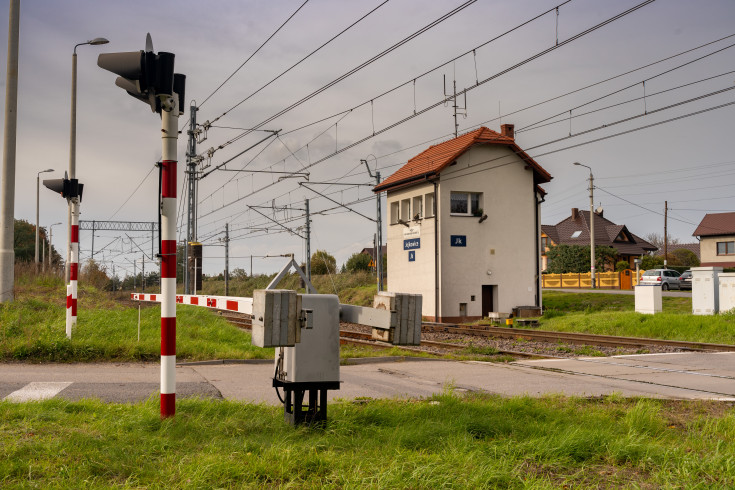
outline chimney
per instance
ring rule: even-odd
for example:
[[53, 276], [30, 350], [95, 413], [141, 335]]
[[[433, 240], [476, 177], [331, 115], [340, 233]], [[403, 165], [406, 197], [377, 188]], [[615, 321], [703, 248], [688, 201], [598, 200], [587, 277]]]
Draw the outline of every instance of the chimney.
[[577, 220], [579, 217], [579, 213], [578, 208], [572, 208], [571, 210], [571, 214], [572, 220]]
[[514, 125], [512, 124], [502, 124], [501, 127], [501, 135], [504, 136], [514, 139]]

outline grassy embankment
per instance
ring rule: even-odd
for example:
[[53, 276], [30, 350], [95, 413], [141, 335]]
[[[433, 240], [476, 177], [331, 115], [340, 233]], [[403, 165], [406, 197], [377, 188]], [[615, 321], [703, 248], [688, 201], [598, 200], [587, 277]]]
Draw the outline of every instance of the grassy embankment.
[[[139, 361], [157, 361], [160, 357], [160, 306], [143, 303], [140, 314], [140, 341], [138, 341], [138, 309], [119, 303], [118, 298], [128, 297], [128, 292], [115, 296], [83, 283], [79, 287], [78, 324], [70, 341], [65, 337], [65, 286], [60, 278], [49, 275], [18, 274], [15, 288], [16, 298], [14, 302], [0, 305], [0, 360], [44, 362]], [[273, 359], [274, 349], [261, 349], [251, 345], [250, 334], [230, 324], [209, 309], [193, 306], [177, 305], [177, 359], [184, 361], [223, 359]], [[365, 284], [370, 277], [337, 275], [330, 280], [323, 276], [315, 281], [319, 288], [337, 288], [342, 301], [354, 300], [363, 304], [374, 295], [375, 286]], [[375, 351], [369, 348], [345, 346], [340, 350], [343, 358], [379, 355], [406, 355], [404, 350]], [[234, 280], [232, 295], [252, 295], [252, 288], [266, 287], [270, 278], [255, 278], [246, 284]], [[205, 282], [204, 294], [223, 294], [218, 288], [221, 284]], [[298, 281], [291, 275], [280, 287], [298, 287]]]
[[371, 401], [331, 403], [328, 425], [323, 429], [293, 428], [285, 424], [279, 408], [225, 401], [179, 400], [175, 419], [159, 420], [157, 400], [131, 405], [93, 401], [69, 402], [61, 400], [19, 404], [0, 402], [0, 487], [85, 487], [206, 488], [238, 487], [345, 488], [733, 488], [735, 484], [735, 414], [731, 406], [721, 403], [623, 399], [615, 396], [590, 400], [557, 397], [540, 399], [479, 396], [459, 397], [447, 394], [420, 401]]
[[544, 291], [543, 298], [545, 311], [540, 323], [540, 328], [546, 330], [600, 334], [730, 344], [735, 344], [735, 314], [731, 312], [708, 316], [691, 315], [691, 297], [663, 297], [662, 313], [652, 315], [639, 314], [634, 311], [635, 300], [633, 295], [628, 295], [593, 293], [571, 293], [552, 291]]

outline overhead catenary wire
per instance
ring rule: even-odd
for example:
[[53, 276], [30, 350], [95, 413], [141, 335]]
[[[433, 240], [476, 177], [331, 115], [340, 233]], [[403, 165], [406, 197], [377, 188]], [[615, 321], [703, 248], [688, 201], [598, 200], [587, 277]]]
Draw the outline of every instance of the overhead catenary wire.
[[[260, 128], [292, 110], [358, 72], [383, 57], [389, 54], [405, 44], [445, 21], [477, 1], [478, 0], [466, 0], [464, 3], [455, 8], [396, 43], [371, 58], [348, 71], [314, 91], [257, 124], [253, 126], [254, 130]], [[228, 144], [248, 135], [252, 131], [245, 131], [240, 135], [232, 139]], [[649, 2], [655, 1], [653, 0], [646, 0]]]
[[[476, 84], [465, 89], [457, 93], [460, 95], [476, 88], [511, 71], [572, 42], [653, 2], [655, 0], [645, 0], [645, 1], [627, 10], [605, 20], [559, 43], [519, 62], [483, 80]], [[432, 109], [443, 105], [444, 99], [430, 105], [419, 111], [387, 126], [376, 132], [347, 145], [328, 155], [309, 164], [304, 168], [310, 168], [370, 139], [404, 123]], [[271, 184], [263, 186], [259, 189], [237, 199], [233, 200], [219, 208], [208, 213], [203, 214], [202, 217], [210, 215], [219, 210], [242, 200], [254, 194], [270, 187], [275, 184]]]

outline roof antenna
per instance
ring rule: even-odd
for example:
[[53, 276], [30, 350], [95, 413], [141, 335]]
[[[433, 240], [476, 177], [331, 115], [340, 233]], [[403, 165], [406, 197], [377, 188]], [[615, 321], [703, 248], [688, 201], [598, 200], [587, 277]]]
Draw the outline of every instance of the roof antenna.
[[454, 127], [454, 135], [456, 139], [458, 136], [458, 120], [457, 118], [458, 114], [463, 115], [466, 119], [467, 115], [467, 109], [466, 90], [464, 93], [464, 106], [462, 107], [458, 106], [457, 101], [456, 78], [453, 81], [453, 93], [448, 95], [446, 88], [446, 74], [444, 74], [444, 94], [446, 98], [444, 102], [448, 102], [451, 100], [453, 102], [452, 109], [453, 107]]

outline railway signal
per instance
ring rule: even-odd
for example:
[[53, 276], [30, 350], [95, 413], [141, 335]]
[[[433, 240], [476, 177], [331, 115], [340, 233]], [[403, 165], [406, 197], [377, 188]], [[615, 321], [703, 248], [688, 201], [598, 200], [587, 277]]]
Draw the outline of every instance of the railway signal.
[[119, 75], [115, 84], [128, 92], [132, 96], [148, 104], [152, 111], [161, 115], [162, 159], [159, 165], [161, 180], [159, 200], [161, 248], [159, 253], [161, 285], [161, 393], [160, 409], [161, 417], [172, 417], [175, 413], [176, 380], [175, 375], [176, 353], [176, 207], [178, 118], [182, 111], [185, 89], [185, 75], [174, 73], [174, 54], [165, 52], [154, 53], [150, 34], [147, 34], [145, 50], [138, 51], [100, 54], [98, 58], [98, 66]]
[[79, 208], [82, 197], [83, 189], [84, 185], [78, 182], [78, 179], [69, 179], [66, 171], [63, 179], [45, 179], [43, 182], [44, 186], [53, 191], [58, 193], [71, 204], [71, 234], [70, 238], [69, 283], [67, 287], [66, 316], [66, 334], [68, 338], [71, 338], [73, 326], [77, 323], [77, 298], [78, 276], [79, 244]]

